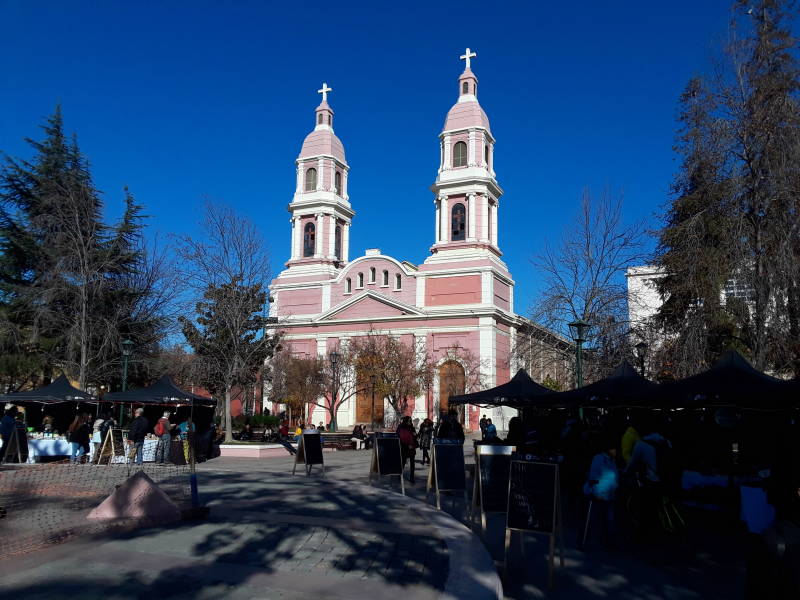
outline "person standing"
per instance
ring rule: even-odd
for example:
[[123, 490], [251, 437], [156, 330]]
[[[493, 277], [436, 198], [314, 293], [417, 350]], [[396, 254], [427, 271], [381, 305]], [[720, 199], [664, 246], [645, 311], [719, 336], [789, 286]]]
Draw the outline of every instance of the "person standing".
[[163, 416], [157, 422], [154, 428], [154, 433], [159, 439], [154, 462], [162, 464], [168, 463], [170, 458], [171, 436], [171, 429], [175, 426], [168, 421], [171, 414], [169, 411], [164, 411]]
[[194, 444], [194, 437], [195, 428], [191, 416], [187, 416], [187, 418], [179, 424], [178, 429], [180, 439], [182, 442], [184, 457], [187, 464], [191, 463], [189, 454], [190, 446]]
[[415, 482], [415, 451], [417, 447], [416, 433], [410, 416], [403, 416], [397, 430], [400, 439], [402, 462], [403, 460], [403, 470], [405, 470], [405, 464], [408, 460], [410, 464], [409, 469], [410, 475], [409, 480], [413, 485]]
[[465, 438], [463, 429], [457, 418], [457, 413], [455, 409], [450, 409], [447, 415], [443, 417], [434, 436], [435, 438], [446, 439], [459, 440], [463, 442]]
[[143, 449], [145, 437], [149, 428], [149, 424], [147, 420], [144, 416], [144, 408], [138, 408], [135, 412], [135, 419], [130, 423], [127, 440], [128, 444], [133, 446], [135, 451], [135, 463], [140, 466], [143, 462]]
[[487, 418], [485, 414], [483, 414], [479, 422], [479, 425], [481, 433], [481, 440], [486, 439]]
[[487, 419], [486, 424], [484, 435], [484, 439], [487, 441], [494, 442], [498, 441], [498, 439], [496, 427], [493, 423], [491, 419]]
[[89, 442], [90, 438], [88, 421], [89, 417], [86, 413], [78, 413], [68, 429], [70, 436], [71, 452], [70, 459], [73, 464], [80, 462], [82, 458], [89, 450]]
[[430, 464], [430, 457], [429, 453], [433, 436], [433, 424], [431, 420], [427, 418], [425, 418], [420, 426], [418, 437], [419, 446], [422, 450], [422, 465]]
[[[619, 483], [619, 476], [616, 462], [617, 450], [615, 442], [609, 438], [604, 440], [601, 451], [593, 457], [587, 480], [584, 486], [584, 493], [592, 502], [592, 512], [599, 518], [602, 525], [602, 538], [604, 543], [608, 544], [613, 540], [615, 518], [614, 511], [614, 504], [616, 493]], [[591, 518], [592, 514], [588, 514], [587, 519]], [[584, 531], [589, 528], [588, 522]]]

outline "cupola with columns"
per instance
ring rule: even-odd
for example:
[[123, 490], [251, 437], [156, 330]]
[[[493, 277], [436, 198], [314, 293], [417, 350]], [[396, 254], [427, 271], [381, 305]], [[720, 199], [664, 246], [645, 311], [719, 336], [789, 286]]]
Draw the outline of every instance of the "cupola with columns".
[[324, 83], [319, 91], [323, 98], [315, 111], [315, 129], [306, 136], [296, 163], [296, 188], [293, 199], [287, 208], [291, 214], [292, 233], [290, 258], [286, 265], [290, 270], [299, 274], [322, 272], [332, 273], [348, 261], [349, 243], [349, 230], [354, 213], [350, 205], [348, 193], [348, 167], [343, 146], [333, 129], [333, 111], [327, 101], [327, 94], [333, 90]]
[[458, 100], [448, 112], [440, 137], [440, 163], [436, 180], [432, 188], [436, 210], [435, 241], [431, 251], [439, 259], [444, 259], [446, 255], [472, 253], [500, 255], [497, 232], [498, 205], [502, 190], [496, 181], [493, 161], [495, 140], [492, 134], [488, 118], [477, 99], [478, 80], [471, 68], [471, 59], [477, 55], [468, 48], [461, 59], [465, 61], [465, 68], [458, 80]]

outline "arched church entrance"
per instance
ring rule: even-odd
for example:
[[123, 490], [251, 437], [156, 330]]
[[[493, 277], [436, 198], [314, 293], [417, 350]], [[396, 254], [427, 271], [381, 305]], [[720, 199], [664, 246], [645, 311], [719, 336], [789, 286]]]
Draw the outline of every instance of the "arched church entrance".
[[[439, 410], [442, 412], [447, 412], [449, 408], [449, 397], [462, 394], [465, 392], [465, 383], [466, 379], [464, 369], [461, 364], [456, 361], [450, 360], [439, 366]], [[464, 405], [457, 405], [453, 408], [457, 409], [459, 422], [464, 423]]]
[[372, 424], [374, 416], [374, 423], [379, 427], [383, 425], [384, 421], [384, 400], [377, 387], [373, 391], [373, 386], [370, 377], [371, 369], [365, 366], [360, 366], [356, 367], [357, 377], [356, 416], [356, 422], [360, 424]]

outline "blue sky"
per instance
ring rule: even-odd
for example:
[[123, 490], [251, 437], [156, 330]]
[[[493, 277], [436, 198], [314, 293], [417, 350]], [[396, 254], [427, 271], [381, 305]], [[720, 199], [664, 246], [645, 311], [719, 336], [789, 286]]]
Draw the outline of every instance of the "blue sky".
[[294, 162], [305, 135], [311, 130], [322, 80], [333, 88], [329, 101], [336, 113], [335, 131], [344, 143], [351, 168], [349, 190], [356, 214], [351, 236], [351, 259], [373, 246], [404, 261], [423, 262], [432, 243], [434, 210], [431, 191], [439, 157], [437, 137], [448, 109], [455, 102], [465, 46], [478, 52], [472, 68], [480, 80], [479, 99], [489, 116], [497, 142], [495, 168], [505, 195], [500, 201], [499, 242], [517, 284], [516, 311], [526, 313], [540, 282], [529, 260], [572, 223], [584, 186], [598, 193], [605, 187], [624, 193], [626, 217], [655, 219], [665, 201], [677, 163], [673, 154], [676, 100], [691, 75], [707, 72], [726, 34], [731, 9], [729, 0], [518, 2], [331, 3], [177, 0], [158, 2], [0, 0], [0, 151], [28, 157], [24, 136], [39, 136], [38, 126], [60, 101], [68, 130], [76, 132], [113, 218], [121, 211], [123, 186], [128, 185], [150, 216], [150, 232], [195, 232], [203, 197], [225, 202], [252, 219], [264, 231], [276, 273], [288, 257], [290, 232], [287, 208], [295, 182]]

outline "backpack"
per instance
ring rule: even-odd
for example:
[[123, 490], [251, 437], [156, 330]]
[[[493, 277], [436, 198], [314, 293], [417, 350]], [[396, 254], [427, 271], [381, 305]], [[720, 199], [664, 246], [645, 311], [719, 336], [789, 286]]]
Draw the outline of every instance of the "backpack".
[[163, 436], [166, 432], [163, 423], [163, 419], [159, 419], [154, 429], [154, 433], [158, 436]]

